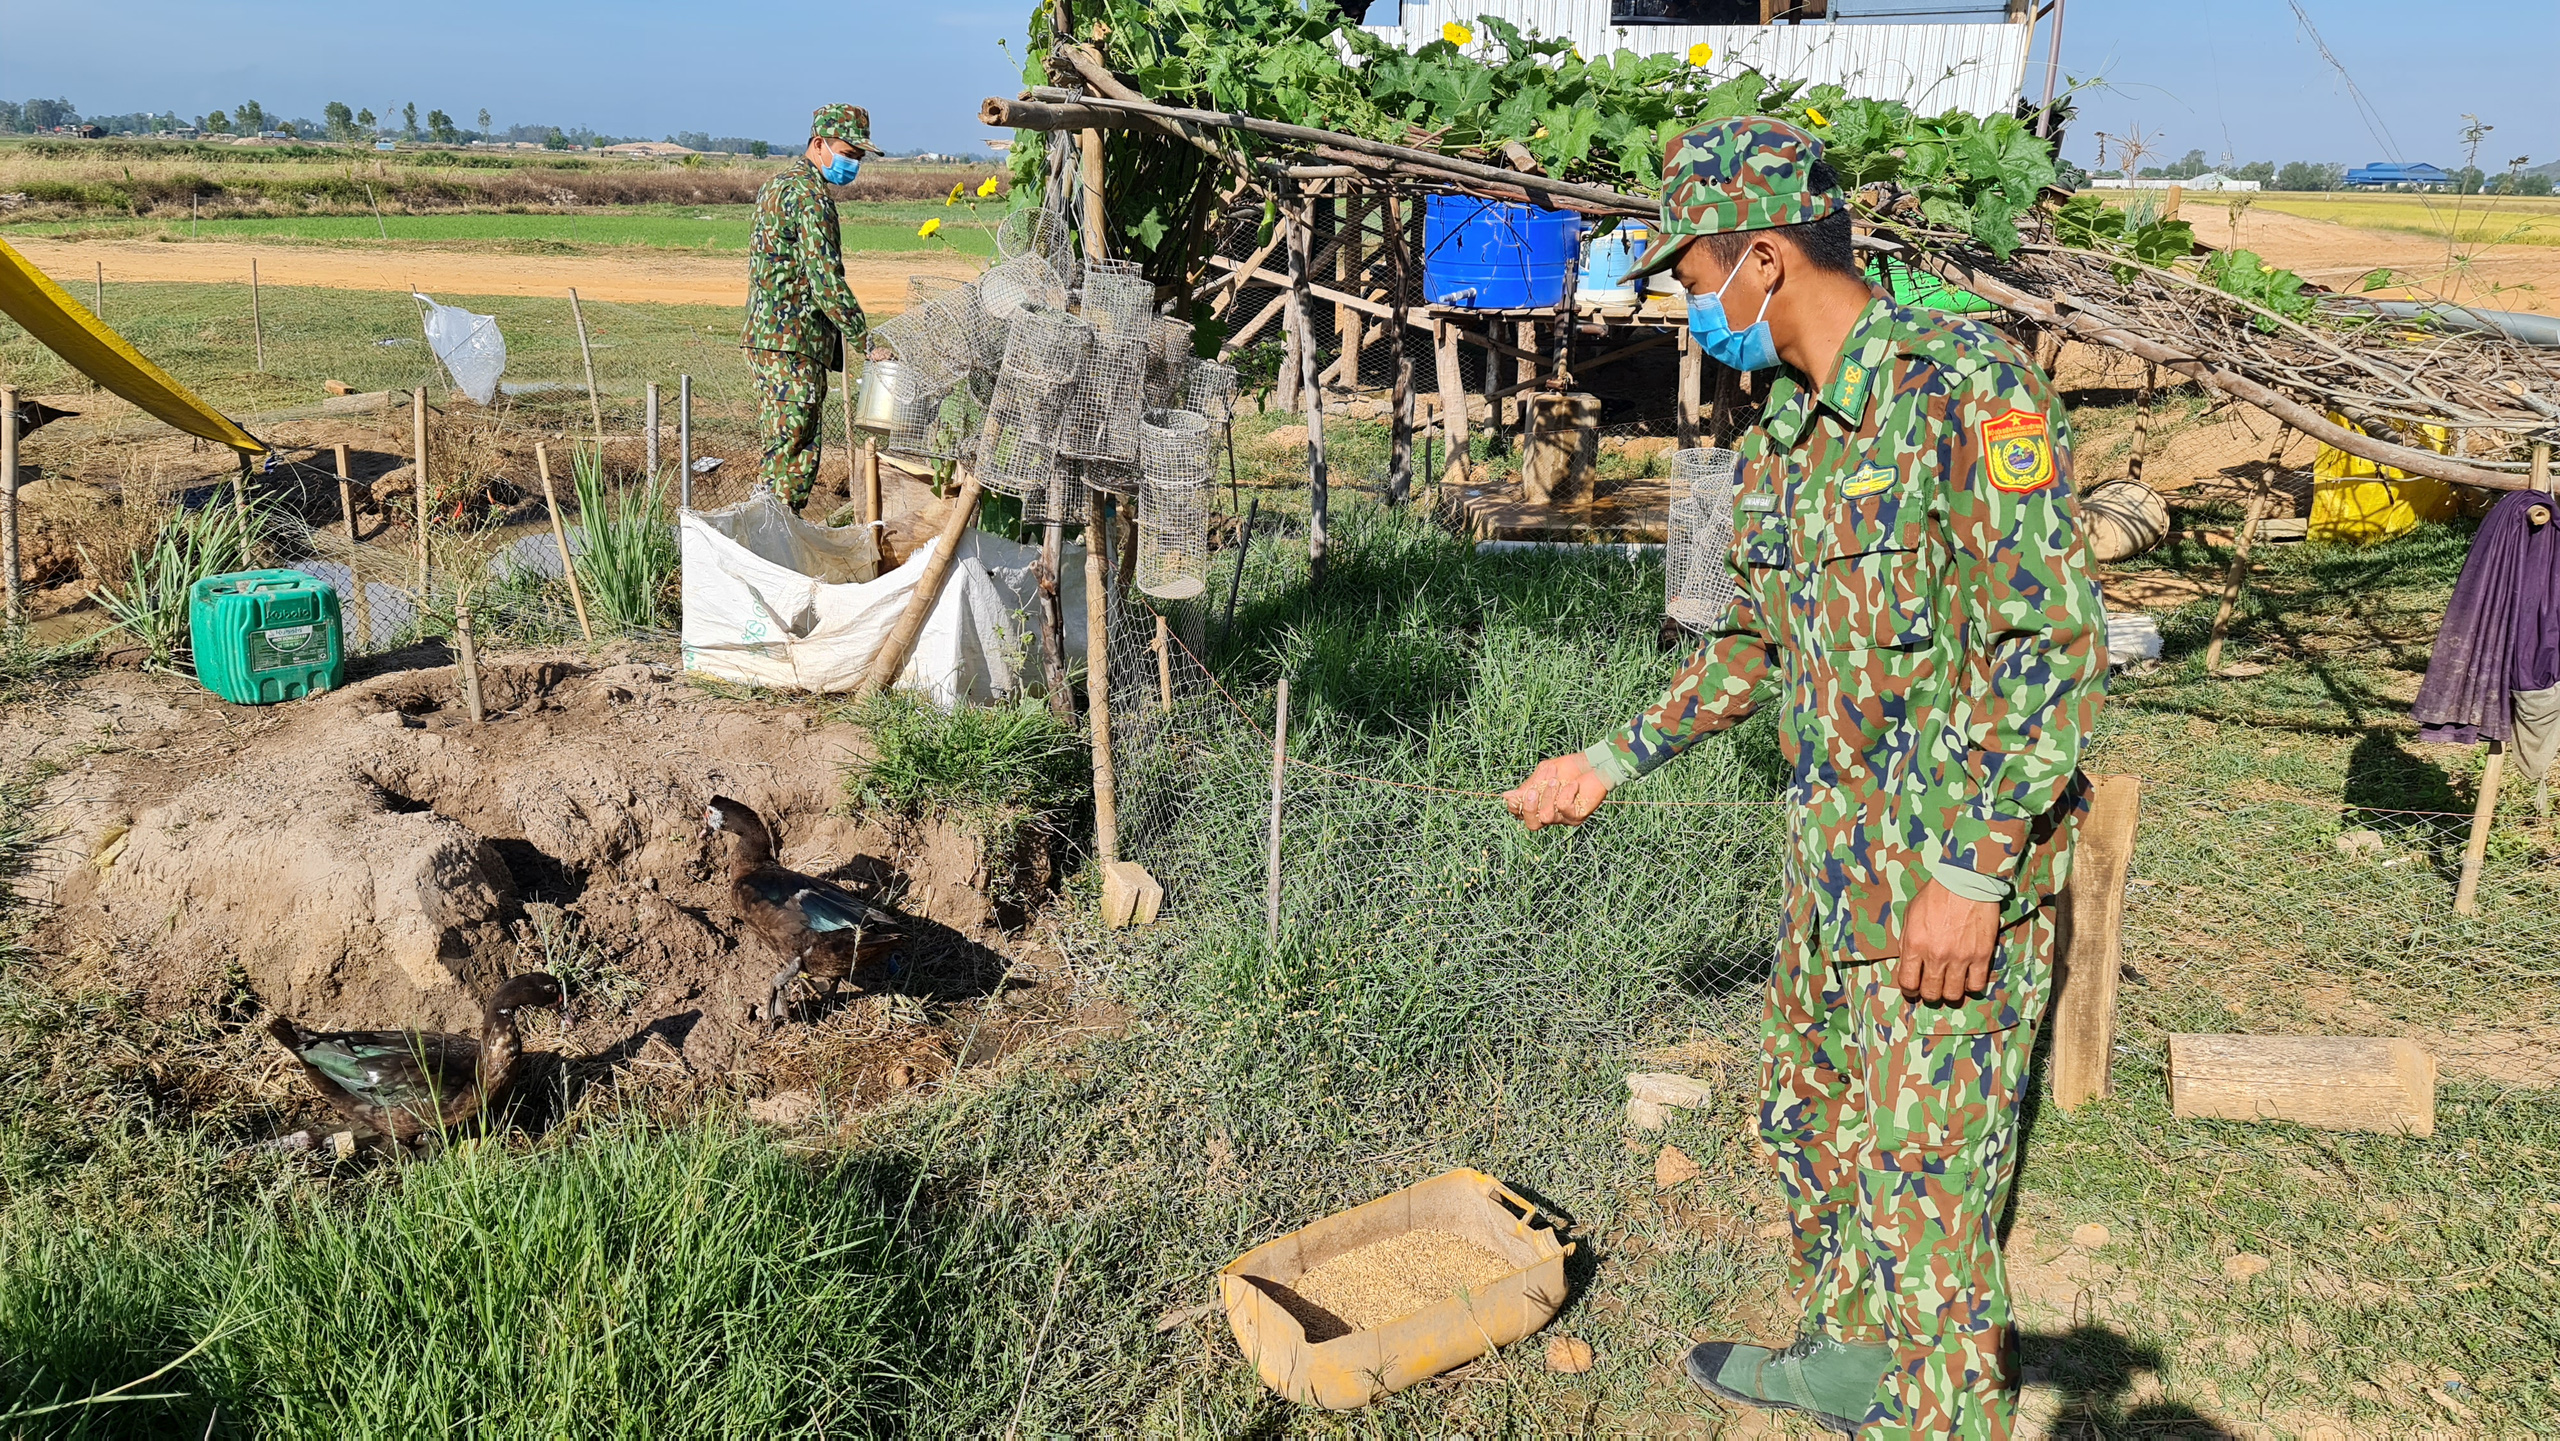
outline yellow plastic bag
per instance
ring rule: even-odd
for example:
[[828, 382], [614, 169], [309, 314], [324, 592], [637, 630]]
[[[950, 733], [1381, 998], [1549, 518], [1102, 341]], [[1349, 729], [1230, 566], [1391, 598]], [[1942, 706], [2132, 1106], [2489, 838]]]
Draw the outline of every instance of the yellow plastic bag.
[[[2307, 532], [2310, 539], [2365, 545], [2411, 530], [2424, 521], [2447, 519], [2462, 507], [2462, 495], [2447, 483], [2378, 464], [2323, 444], [2315, 457], [2313, 497]], [[2406, 426], [2393, 440], [2440, 453], [2449, 451], [2449, 433], [2443, 426]], [[2328, 418], [2334, 423], [2363, 435], [2369, 431], [2333, 411]]]

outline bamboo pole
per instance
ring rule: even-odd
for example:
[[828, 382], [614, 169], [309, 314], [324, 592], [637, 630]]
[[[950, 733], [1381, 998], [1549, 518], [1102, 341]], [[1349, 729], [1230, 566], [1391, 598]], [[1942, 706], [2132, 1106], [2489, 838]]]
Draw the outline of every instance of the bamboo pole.
[[680, 374], [678, 405], [679, 493], [679, 509], [691, 509], [690, 494], [693, 472], [693, 458], [690, 429], [692, 410], [690, 374]]
[[2259, 489], [2246, 507], [2209, 642], [2204, 664], [2209, 676], [2220, 674], [2223, 647], [2247, 574], [2256, 533], [2272, 508], [2274, 495], [2274, 477], [2289, 435], [2281, 426], [2268, 460], [2262, 464]]
[[93, 297], [93, 315], [103, 320], [103, 261], [95, 262]]
[[2127, 479], [2140, 483], [2144, 477], [2158, 369], [2155, 363], [2146, 362], [2142, 380], [2137, 392], [2131, 450], [2128, 462]]
[[413, 411], [412, 423], [414, 508], [415, 517], [413, 543], [417, 602], [422, 612], [427, 598], [429, 579], [428, 524], [429, 512], [429, 432], [427, 390], [422, 385], [412, 391]]
[[861, 433], [856, 426], [855, 353], [851, 339], [841, 341], [842, 406], [848, 462], [846, 497], [849, 502], [859, 499], [859, 453], [870, 445], [870, 440], [856, 440]]
[[1061, 570], [1063, 543], [1063, 524], [1053, 520], [1044, 525], [1035, 576], [1038, 594], [1038, 625], [1050, 710], [1063, 718], [1072, 718], [1073, 700], [1065, 666]]
[[653, 484], [659, 476], [660, 452], [660, 385], [651, 381], [646, 387], [646, 424], [645, 463], [647, 476]]
[[335, 469], [339, 484], [343, 521], [348, 545], [349, 590], [360, 647], [369, 650], [373, 642], [373, 630], [368, 591], [361, 575], [361, 551], [353, 493], [349, 445], [340, 443], [334, 446]]
[[973, 470], [961, 468], [961, 484], [937, 539], [936, 549], [900, 617], [875, 656], [872, 667], [852, 694], [856, 701], [892, 685], [903, 671], [922, 629], [947, 582], [959, 541], [975, 512], [982, 486]]
[[555, 487], [548, 464], [547, 446], [538, 442], [535, 448], [538, 472], [550, 523], [583, 637], [591, 645], [595, 639], [557, 501]]
[[882, 478], [878, 446], [875, 439], [865, 439], [862, 448], [860, 462], [862, 477], [863, 518], [867, 525], [877, 526], [883, 519]]
[[1411, 322], [1406, 306], [1408, 290], [1406, 235], [1397, 198], [1391, 194], [1383, 198], [1382, 228], [1387, 250], [1393, 317], [1388, 333], [1393, 350], [1395, 367], [1391, 403], [1391, 447], [1387, 497], [1390, 504], [1401, 505], [1411, 493], [1415, 417], [1414, 366], [1407, 342], [1406, 326]]
[[603, 461], [605, 438], [588, 331], [583, 322], [582, 308], [576, 289], [571, 287], [568, 292], [581, 351], [587, 395], [590, 402], [591, 416], [598, 447], [600, 467]]
[[1322, 584], [1327, 564], [1329, 487], [1324, 428], [1324, 403], [1309, 306], [1310, 253], [1314, 202], [1293, 196], [1289, 250], [1292, 319], [1301, 341], [1298, 356], [1307, 417], [1307, 461], [1311, 492], [1308, 542], [1312, 585]]
[[1281, 854], [1286, 745], [1289, 710], [1289, 681], [1284, 675], [1278, 682], [1271, 770], [1271, 800], [1267, 856], [1266, 901], [1266, 944], [1275, 952], [1278, 944], [1282, 889]]
[[1085, 569], [1088, 636], [1086, 645], [1088, 718], [1091, 737], [1097, 857], [1106, 867], [1119, 861], [1116, 804], [1116, 777], [1112, 747], [1109, 648], [1103, 538], [1106, 504], [1098, 494], [1090, 498]]
[[1700, 442], [1701, 418], [1701, 387], [1704, 355], [1693, 334], [1684, 327], [1678, 332], [1678, 366], [1677, 445], [1683, 449], [1697, 448]]
[[252, 568], [254, 559], [246, 490], [252, 463], [247, 453], [239, 456], [232, 490], [235, 516], [240, 538], [240, 568], [244, 570]]
[[2457, 913], [2465, 916], [2478, 914], [2477, 892], [2502, 780], [2505, 748], [2502, 741], [2491, 739], [2461, 868], [2454, 907]]
[[1243, 577], [1247, 564], [1260, 502], [1257, 496], [1250, 504], [1238, 542], [1236, 568], [1231, 580], [1230, 590], [1224, 606], [1218, 632], [1221, 641], [1230, 633]]
[[1152, 647], [1157, 658], [1160, 701], [1160, 711], [1170, 713], [1173, 704], [1171, 652], [1172, 646], [1168, 619], [1159, 613], [1155, 619], [1155, 634]]
[[261, 294], [257, 260], [253, 255], [250, 260], [252, 292], [253, 332], [257, 371], [263, 373], [266, 369], [264, 357]]
[[1078, 146], [1083, 207], [1082, 214], [1084, 253], [1089, 260], [1108, 259], [1107, 212], [1102, 131], [1089, 128], [1079, 132]]
[[0, 569], [5, 569], [6, 617], [13, 628], [24, 624], [24, 609], [20, 570], [19, 506], [19, 388], [0, 385]]

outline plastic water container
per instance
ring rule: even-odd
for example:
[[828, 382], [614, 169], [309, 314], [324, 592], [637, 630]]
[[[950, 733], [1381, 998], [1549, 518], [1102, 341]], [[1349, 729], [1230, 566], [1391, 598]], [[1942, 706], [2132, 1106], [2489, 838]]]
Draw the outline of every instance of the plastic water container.
[[339, 596], [329, 583], [297, 570], [257, 570], [212, 576], [196, 582], [189, 592], [189, 628], [198, 678], [207, 690], [234, 704], [259, 705], [300, 698], [336, 688], [344, 679], [343, 635]]
[[1581, 221], [1578, 214], [1458, 195], [1426, 197], [1424, 236], [1424, 281], [1426, 301], [1431, 304], [1478, 309], [1524, 309], [1556, 306], [1562, 302], [1566, 279], [1578, 252]]
[[1587, 247], [1576, 299], [1612, 304], [1631, 303], [1639, 298], [1635, 287], [1627, 281], [1627, 274], [1650, 240], [1650, 230], [1623, 222], [1606, 234], [1593, 237]]

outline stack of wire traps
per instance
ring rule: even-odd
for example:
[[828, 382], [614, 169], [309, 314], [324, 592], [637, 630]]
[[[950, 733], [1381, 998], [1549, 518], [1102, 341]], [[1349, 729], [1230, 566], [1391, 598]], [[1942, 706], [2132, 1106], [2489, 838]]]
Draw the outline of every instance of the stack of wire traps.
[[1081, 312], [1102, 335], [1154, 345], [1154, 288], [1134, 262], [1092, 259], [1084, 267]]
[[1727, 556], [1733, 541], [1733, 494], [1739, 456], [1726, 448], [1695, 448], [1672, 451], [1670, 465], [1675, 494], [1670, 504], [1666, 537], [1666, 616], [1685, 629], [1701, 633], [1721, 622], [1734, 597], [1734, 580]]
[[995, 239], [999, 258], [1006, 263], [1031, 257], [1047, 267], [1062, 287], [1075, 270], [1075, 239], [1063, 216], [1043, 206], [1013, 211], [998, 225]]
[[989, 489], [1023, 500], [1027, 519], [1069, 519], [1081, 506], [1081, 491], [1059, 452], [1068, 397], [1087, 365], [1093, 345], [1092, 327], [1077, 317], [1045, 307], [1023, 308], [1010, 325], [1004, 355], [978, 436], [974, 462], [981, 481]]
[[990, 367], [1002, 356], [1002, 335], [1015, 318], [1029, 308], [1063, 311], [1068, 301], [1065, 282], [1047, 260], [1035, 254], [1005, 260], [980, 275], [974, 283], [985, 319], [998, 338], [987, 362]]
[[1143, 424], [1139, 466], [1138, 541], [1135, 582], [1143, 592], [1159, 599], [1178, 601], [1198, 597], [1207, 589], [1207, 513], [1212, 474], [1211, 424], [1194, 411], [1174, 410], [1151, 415]]
[[969, 453], [978, 436], [985, 409], [966, 383], [900, 398], [882, 448], [892, 453], [927, 460], [957, 459]]

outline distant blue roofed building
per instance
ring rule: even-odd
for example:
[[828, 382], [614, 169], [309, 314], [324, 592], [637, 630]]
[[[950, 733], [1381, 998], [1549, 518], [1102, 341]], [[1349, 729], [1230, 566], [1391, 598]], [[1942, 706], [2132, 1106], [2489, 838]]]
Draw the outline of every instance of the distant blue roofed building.
[[2376, 163], [2348, 170], [2344, 178], [2343, 184], [2350, 189], [2450, 189], [2456, 177], [2436, 166], [2426, 163]]

